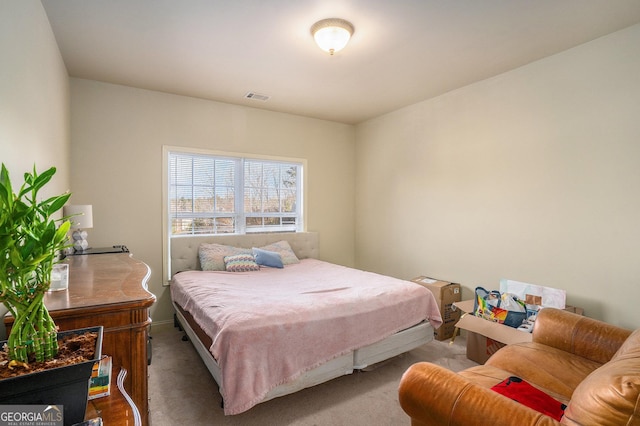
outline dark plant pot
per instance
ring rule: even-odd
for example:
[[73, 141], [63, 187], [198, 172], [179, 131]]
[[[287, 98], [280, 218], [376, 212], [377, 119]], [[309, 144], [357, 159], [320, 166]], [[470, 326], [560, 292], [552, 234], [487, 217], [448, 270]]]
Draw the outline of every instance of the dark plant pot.
[[[28, 404], [43, 405], [63, 405], [64, 421], [65, 426], [81, 422], [84, 420], [88, 398], [89, 383], [94, 363], [101, 358], [103, 326], [58, 332], [58, 336], [63, 336], [69, 334], [82, 334], [86, 332], [98, 332], [95, 354], [92, 360], [79, 363], [50, 369], [1, 380], [0, 381], [0, 405], [24, 405]], [[5, 344], [4, 340], [0, 345]]]

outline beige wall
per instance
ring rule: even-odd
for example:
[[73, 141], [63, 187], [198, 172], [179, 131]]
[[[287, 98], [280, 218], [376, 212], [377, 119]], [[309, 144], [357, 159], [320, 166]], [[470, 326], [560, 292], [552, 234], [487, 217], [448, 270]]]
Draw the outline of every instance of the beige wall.
[[[67, 73], [43, 7], [39, 1], [16, 1], [0, 1], [0, 160], [9, 170], [14, 188], [21, 186], [23, 173], [31, 170], [35, 164], [39, 172], [55, 165], [59, 171], [43, 191], [43, 195], [56, 195], [69, 189], [69, 94]], [[0, 325], [0, 337], [4, 339], [4, 326]], [[5, 307], [0, 307], [0, 313], [6, 312]]]
[[585, 308], [587, 315], [627, 327], [640, 327], [640, 311], [636, 306], [640, 297], [640, 77], [640, 24], [504, 74], [357, 125], [356, 262], [359, 267], [406, 278], [424, 274], [464, 284], [467, 299], [477, 284], [496, 289], [501, 277], [566, 289], [569, 303]]
[[150, 289], [159, 299], [152, 312], [155, 322], [171, 320], [172, 316], [168, 287], [162, 287], [162, 200], [161, 196], [162, 146], [166, 145], [307, 159], [307, 229], [320, 233], [320, 255], [323, 259], [346, 265], [354, 265], [354, 238], [355, 160], [354, 127], [347, 125], [244, 107], [79, 79], [71, 79], [72, 151], [72, 189], [77, 203], [93, 204], [94, 228], [89, 231], [89, 243], [95, 247], [125, 243], [135, 256], [149, 264], [152, 270]]
[[47, 190], [57, 193], [71, 187], [74, 203], [93, 203], [95, 228], [89, 232], [92, 246], [123, 243], [152, 267], [151, 290], [160, 298], [153, 314], [157, 322], [171, 317], [167, 288], [161, 286], [161, 146], [165, 144], [308, 159], [308, 229], [320, 232], [322, 258], [406, 278], [426, 274], [463, 283], [468, 298], [476, 284], [494, 288], [503, 277], [567, 289], [570, 303], [584, 307], [588, 315], [629, 327], [638, 327], [640, 315], [634, 305], [639, 298], [639, 253], [640, 123], [640, 58], [636, 51], [640, 41], [639, 25], [499, 76], [388, 114], [354, 127], [329, 122], [83, 80], [69, 80], [43, 8], [38, 0], [0, 2], [0, 153], [15, 179], [35, 163], [40, 170], [55, 164], [59, 173]]
[[4, 1], [0, 3], [0, 141], [1, 161], [6, 164], [16, 185], [24, 172], [32, 169], [35, 164], [40, 171], [55, 165], [58, 169], [58, 173], [46, 189], [51, 195], [68, 190], [69, 138], [69, 85], [67, 73], [46, 15], [40, 1]]

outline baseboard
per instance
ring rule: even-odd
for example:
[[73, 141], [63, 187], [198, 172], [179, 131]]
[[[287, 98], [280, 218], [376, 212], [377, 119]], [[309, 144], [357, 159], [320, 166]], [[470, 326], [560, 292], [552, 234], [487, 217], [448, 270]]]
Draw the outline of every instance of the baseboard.
[[172, 318], [171, 320], [157, 321], [154, 320], [151, 325], [150, 328], [151, 334], [155, 331], [166, 330], [174, 327], [174, 322]]

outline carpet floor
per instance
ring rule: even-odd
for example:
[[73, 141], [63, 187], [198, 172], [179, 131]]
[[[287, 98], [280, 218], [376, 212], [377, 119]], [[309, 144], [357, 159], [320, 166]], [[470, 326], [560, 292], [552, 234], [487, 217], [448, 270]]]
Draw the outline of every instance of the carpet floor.
[[413, 362], [428, 361], [441, 365], [453, 371], [458, 371], [478, 364], [467, 359], [464, 336], [457, 337], [454, 343], [434, 341], [377, 365], [369, 371], [356, 372], [304, 390], [259, 404], [246, 412], [233, 416], [225, 416], [221, 407], [221, 397], [215, 382], [190, 342], [181, 340], [183, 333], [167, 324], [153, 328], [153, 358], [149, 370], [150, 417], [152, 426], [201, 425], [283, 426], [288, 425], [304, 426], [365, 425], [409, 425], [410, 421], [399, 405], [397, 391], [401, 375]]

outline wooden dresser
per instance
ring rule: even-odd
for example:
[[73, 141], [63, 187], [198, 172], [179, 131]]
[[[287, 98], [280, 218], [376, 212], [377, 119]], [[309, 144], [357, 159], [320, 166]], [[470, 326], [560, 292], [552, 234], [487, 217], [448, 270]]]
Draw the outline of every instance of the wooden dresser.
[[[112, 382], [111, 389], [116, 387], [116, 378], [121, 367], [128, 371], [123, 385], [138, 409], [144, 426], [149, 425], [148, 390], [148, 372], [147, 368], [148, 352], [148, 331], [151, 321], [148, 310], [155, 301], [155, 296], [147, 290], [147, 281], [150, 275], [150, 269], [146, 264], [133, 258], [129, 253], [69, 256], [64, 262], [69, 264], [69, 286], [67, 290], [48, 293], [45, 297], [45, 303], [52, 317], [61, 330], [67, 330], [100, 325], [104, 326], [102, 354], [113, 356]], [[5, 318], [5, 325], [10, 329], [13, 319], [10, 315]]]

